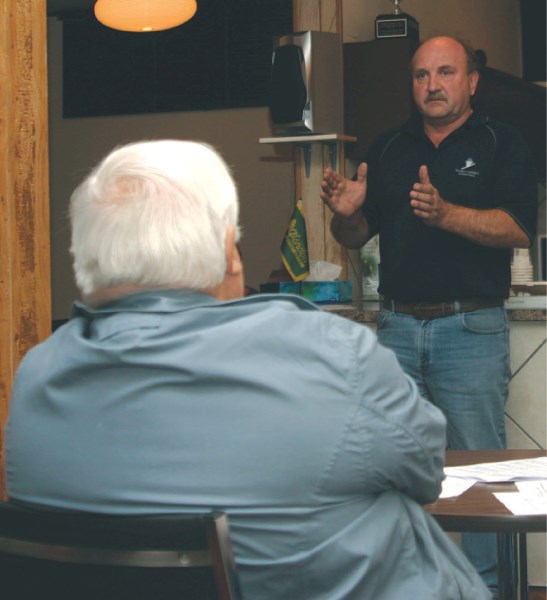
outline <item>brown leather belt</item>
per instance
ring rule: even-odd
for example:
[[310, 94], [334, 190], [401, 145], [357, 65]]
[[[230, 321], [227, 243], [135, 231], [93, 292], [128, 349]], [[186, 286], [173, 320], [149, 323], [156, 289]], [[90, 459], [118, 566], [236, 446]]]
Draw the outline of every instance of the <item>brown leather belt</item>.
[[425, 302], [415, 303], [405, 303], [385, 298], [382, 301], [382, 307], [388, 310], [399, 313], [409, 315], [421, 320], [427, 320], [449, 316], [460, 313], [469, 312], [486, 308], [501, 307], [505, 304], [503, 298], [472, 298], [464, 299], [452, 302], [430, 303]]

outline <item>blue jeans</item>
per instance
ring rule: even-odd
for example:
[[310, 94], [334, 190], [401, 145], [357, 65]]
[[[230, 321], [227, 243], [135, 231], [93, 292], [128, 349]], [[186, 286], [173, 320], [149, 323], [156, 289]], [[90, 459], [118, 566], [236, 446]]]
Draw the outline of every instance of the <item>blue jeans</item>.
[[[509, 352], [509, 328], [505, 310], [500, 307], [483, 309], [430, 320], [420, 320], [410, 316], [381, 309], [378, 318], [378, 338], [381, 343], [394, 351], [404, 371], [415, 380], [422, 395], [442, 410], [447, 419], [447, 439], [449, 449], [491, 449], [506, 448], [504, 413], [510, 377]], [[462, 549], [490, 588], [497, 588], [496, 557], [496, 539], [494, 534], [462, 534]]]

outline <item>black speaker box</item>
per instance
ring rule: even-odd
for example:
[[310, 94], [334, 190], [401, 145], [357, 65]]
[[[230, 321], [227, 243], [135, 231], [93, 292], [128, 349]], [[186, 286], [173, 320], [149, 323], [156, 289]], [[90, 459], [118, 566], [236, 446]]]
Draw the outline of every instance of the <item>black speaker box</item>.
[[274, 133], [280, 135], [325, 134], [343, 132], [343, 101], [341, 91], [343, 83], [343, 69], [342, 46], [340, 35], [336, 33], [313, 31], [292, 33], [274, 38], [272, 61], [270, 99], [269, 105]]

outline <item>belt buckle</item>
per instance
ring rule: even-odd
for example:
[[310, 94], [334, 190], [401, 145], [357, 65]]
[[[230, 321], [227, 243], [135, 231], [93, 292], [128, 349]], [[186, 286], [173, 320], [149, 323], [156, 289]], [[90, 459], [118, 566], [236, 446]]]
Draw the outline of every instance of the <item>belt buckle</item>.
[[443, 308], [442, 311], [442, 316], [452, 316], [456, 314], [457, 310], [454, 302], [450, 302], [452, 303], [442, 303]]
[[417, 306], [413, 311], [414, 315], [421, 320], [429, 320], [454, 315], [456, 311], [453, 303], [441, 302], [442, 303], [431, 304], [421, 307]]

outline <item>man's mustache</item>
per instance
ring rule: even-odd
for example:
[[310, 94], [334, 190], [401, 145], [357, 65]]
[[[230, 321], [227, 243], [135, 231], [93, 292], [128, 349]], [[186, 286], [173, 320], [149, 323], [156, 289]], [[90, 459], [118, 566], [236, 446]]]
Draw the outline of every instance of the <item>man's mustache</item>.
[[447, 97], [444, 94], [440, 93], [430, 93], [426, 98], [425, 102], [427, 103], [433, 101], [447, 101]]

